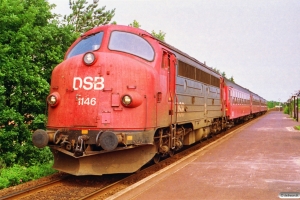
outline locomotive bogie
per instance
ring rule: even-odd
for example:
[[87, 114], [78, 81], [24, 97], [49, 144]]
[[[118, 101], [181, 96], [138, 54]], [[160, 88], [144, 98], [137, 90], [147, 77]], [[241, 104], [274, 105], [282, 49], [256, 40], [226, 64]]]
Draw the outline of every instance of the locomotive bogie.
[[195, 133], [194, 132], [195, 136], [195, 141], [199, 141], [203, 139], [203, 138], [207, 138], [209, 136], [210, 132], [210, 128], [208, 127], [204, 128], [201, 128], [197, 129], [194, 131]]
[[183, 144], [186, 145], [190, 145], [207, 137], [210, 135], [211, 131], [210, 127], [206, 127], [204, 128], [200, 128], [192, 131], [186, 136], [184, 138]]

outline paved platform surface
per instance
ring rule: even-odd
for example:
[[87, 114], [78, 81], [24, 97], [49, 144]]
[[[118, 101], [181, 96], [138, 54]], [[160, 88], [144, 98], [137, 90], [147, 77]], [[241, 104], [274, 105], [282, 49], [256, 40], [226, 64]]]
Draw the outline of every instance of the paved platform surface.
[[132, 186], [114, 195], [109, 199], [133, 199], [144, 200], [154, 199], [158, 200], [163, 199], [170, 199], [174, 200], [179, 199], [264, 199], [279, 199], [280, 192], [296, 192], [300, 193], [300, 131], [296, 131], [292, 127], [300, 124], [281, 112], [272, 111], [243, 128], [237, 130], [221, 141], [216, 142], [186, 158], [171, 166]]

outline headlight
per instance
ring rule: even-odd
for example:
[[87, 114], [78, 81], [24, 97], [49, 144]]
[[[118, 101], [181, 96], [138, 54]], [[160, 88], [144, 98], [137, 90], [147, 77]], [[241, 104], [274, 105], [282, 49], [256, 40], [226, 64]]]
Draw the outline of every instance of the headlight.
[[128, 95], [124, 95], [122, 99], [123, 106], [124, 105], [126, 106], [130, 105], [131, 101], [132, 103], [132, 98]]
[[47, 101], [50, 106], [56, 106], [59, 102], [60, 97], [58, 93], [56, 92], [55, 92], [51, 94], [47, 97]]
[[51, 95], [48, 99], [48, 103], [51, 105], [52, 105], [56, 104], [57, 100], [56, 96]]
[[83, 58], [84, 63], [87, 65], [91, 65], [95, 60], [95, 55], [93, 53], [89, 52], [85, 54]]

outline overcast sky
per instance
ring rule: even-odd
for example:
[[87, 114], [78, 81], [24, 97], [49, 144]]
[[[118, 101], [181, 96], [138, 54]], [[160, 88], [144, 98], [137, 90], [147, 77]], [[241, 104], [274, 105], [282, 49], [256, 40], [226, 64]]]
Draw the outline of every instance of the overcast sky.
[[[128, 25], [136, 20], [140, 23], [141, 28], [149, 32], [162, 30], [166, 34], [165, 41], [200, 61], [205, 62], [208, 66], [213, 67], [225, 72], [228, 78], [233, 77], [236, 83], [258, 94], [268, 100], [286, 102], [295, 92], [300, 90], [300, 0], [176, 0], [99, 0], [99, 6], [106, 6], [106, 10], [116, 9], [113, 20], [122, 25]], [[64, 15], [70, 13], [68, 0], [47, 0], [57, 6], [53, 12]], [[91, 4], [94, 0], [88, 0]]]

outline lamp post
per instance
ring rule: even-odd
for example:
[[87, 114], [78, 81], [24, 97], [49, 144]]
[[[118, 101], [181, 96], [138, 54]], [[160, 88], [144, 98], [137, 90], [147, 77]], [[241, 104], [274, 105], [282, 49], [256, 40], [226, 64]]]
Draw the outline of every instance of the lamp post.
[[[292, 96], [294, 103], [293, 107], [294, 113], [294, 114], [293, 118], [296, 119], [296, 101], [295, 101], [296, 99], [296, 95], [294, 95]], [[297, 112], [298, 112], [298, 111], [297, 110]]]
[[289, 114], [291, 118], [293, 114], [292, 107], [292, 97], [290, 97], [289, 102]]
[[298, 114], [299, 116], [298, 108], [298, 97], [297, 95], [297, 99], [295, 107], [296, 107], [296, 119], [297, 123], [299, 119], [298, 116], [299, 118]]
[[289, 110], [289, 99], [288, 99], [285, 104], [285, 107], [288, 107], [288, 113], [287, 113], [288, 115], [290, 111]]
[[296, 121], [299, 121], [299, 116], [298, 103], [298, 98], [300, 95], [300, 90], [297, 95], [296, 108], [297, 117]]

